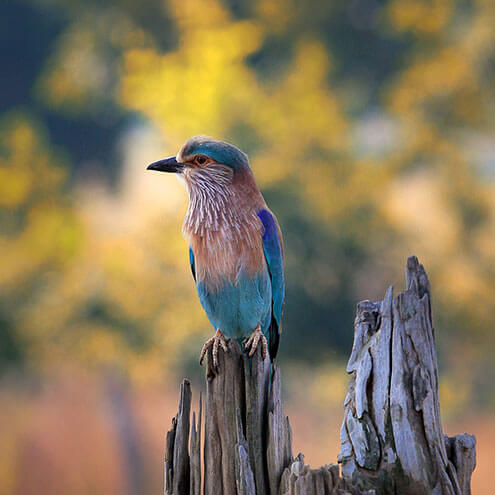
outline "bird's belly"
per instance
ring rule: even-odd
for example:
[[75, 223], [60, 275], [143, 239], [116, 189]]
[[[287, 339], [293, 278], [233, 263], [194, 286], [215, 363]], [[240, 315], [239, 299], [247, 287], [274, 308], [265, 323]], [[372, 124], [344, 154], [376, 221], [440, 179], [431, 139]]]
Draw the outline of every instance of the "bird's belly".
[[223, 332], [226, 337], [233, 338], [241, 338], [249, 336], [257, 326], [261, 325], [263, 331], [267, 331], [271, 318], [271, 285], [266, 268], [253, 277], [241, 271], [234, 284], [228, 281], [213, 290], [203, 281], [198, 281], [197, 288], [200, 301], [212, 325]]

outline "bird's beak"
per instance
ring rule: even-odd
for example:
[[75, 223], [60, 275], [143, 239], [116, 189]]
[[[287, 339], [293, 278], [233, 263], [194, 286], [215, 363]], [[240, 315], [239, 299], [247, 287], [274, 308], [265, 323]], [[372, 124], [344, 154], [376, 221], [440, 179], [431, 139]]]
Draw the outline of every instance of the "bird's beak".
[[164, 172], [180, 173], [184, 167], [184, 163], [177, 162], [175, 155], [171, 157], [165, 158], [161, 160], [154, 162], [147, 166], [147, 170], [152, 170]]

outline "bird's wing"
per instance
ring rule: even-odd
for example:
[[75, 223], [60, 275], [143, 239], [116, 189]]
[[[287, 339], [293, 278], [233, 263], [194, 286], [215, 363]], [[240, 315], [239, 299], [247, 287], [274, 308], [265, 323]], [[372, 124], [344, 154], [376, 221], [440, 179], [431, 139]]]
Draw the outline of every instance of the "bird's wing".
[[285, 292], [283, 258], [283, 243], [280, 228], [274, 215], [268, 209], [262, 209], [257, 213], [263, 225], [264, 229], [262, 238], [264, 253], [270, 276], [272, 291], [272, 319], [269, 330], [270, 343], [270, 355], [272, 360], [275, 358], [278, 348], [281, 330], [281, 319]]
[[189, 258], [191, 270], [194, 279], [196, 282], [196, 278], [195, 261], [194, 254], [190, 246], [189, 248]]

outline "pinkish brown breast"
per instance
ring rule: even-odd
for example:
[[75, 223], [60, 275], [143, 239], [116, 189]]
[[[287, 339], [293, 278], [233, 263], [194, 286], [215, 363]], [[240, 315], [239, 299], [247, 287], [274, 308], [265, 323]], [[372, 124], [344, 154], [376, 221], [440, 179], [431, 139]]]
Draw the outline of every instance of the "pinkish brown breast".
[[235, 177], [231, 184], [225, 185], [212, 180], [208, 176], [196, 174], [186, 179], [190, 200], [183, 226], [183, 233], [194, 254], [197, 281], [204, 281], [212, 288], [220, 286], [226, 281], [235, 282], [239, 273], [244, 272], [252, 276], [264, 269], [266, 265], [262, 242], [263, 226], [257, 214], [257, 210], [266, 206], [250, 170]]

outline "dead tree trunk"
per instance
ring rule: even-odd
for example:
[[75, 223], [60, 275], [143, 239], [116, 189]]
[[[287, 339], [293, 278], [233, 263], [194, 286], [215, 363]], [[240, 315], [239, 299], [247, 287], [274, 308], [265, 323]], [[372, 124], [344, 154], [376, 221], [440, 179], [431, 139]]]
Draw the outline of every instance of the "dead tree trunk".
[[[258, 352], [250, 359], [243, 355], [238, 342], [228, 341], [228, 354], [220, 352], [218, 358], [219, 362], [217, 372], [212, 367], [211, 351], [207, 360], [204, 456], [204, 493], [209, 495], [252, 494], [264, 494], [277, 493], [283, 470], [292, 462], [291, 433], [288, 419], [283, 413], [279, 367], [273, 366], [273, 372], [268, 358], [264, 360]], [[190, 416], [191, 392], [189, 381], [184, 380], [181, 387], [178, 415], [172, 420], [172, 428], [167, 435], [165, 454], [165, 494], [200, 494], [200, 480], [199, 457], [201, 412], [196, 426], [194, 413], [190, 451], [181, 448], [188, 443], [189, 427], [183, 419]], [[191, 464], [190, 474], [183, 469]]]
[[388, 289], [383, 302], [364, 301], [358, 304], [355, 325], [354, 344], [347, 368], [351, 378], [344, 405], [345, 411], [341, 434], [341, 453], [339, 458], [344, 476], [360, 488], [374, 488], [379, 493], [396, 493], [416, 495], [429, 494], [461, 495], [470, 493], [470, 479], [475, 463], [475, 437], [465, 434], [446, 439], [442, 431], [438, 385], [438, 374], [434, 334], [432, 323], [430, 285], [425, 270], [415, 257], [409, 257], [406, 268], [406, 290], [394, 298], [392, 288]]
[[431, 299], [428, 279], [424, 270], [415, 257], [410, 257], [406, 269], [406, 290], [394, 298], [390, 287], [382, 302], [364, 301], [358, 304], [353, 347], [347, 370], [351, 375], [348, 391], [344, 404], [344, 419], [341, 431], [340, 471], [339, 464], [328, 464], [315, 470], [304, 464], [304, 455], [292, 458], [291, 429], [282, 405], [280, 370], [257, 352], [251, 359], [242, 354], [239, 344], [230, 340], [227, 355], [220, 351], [218, 371], [212, 368], [211, 351], [208, 355], [206, 378], [206, 407], [204, 425], [204, 464], [201, 470], [201, 432], [202, 410], [201, 399], [197, 424], [195, 413], [190, 426], [191, 390], [187, 379], [182, 383], [178, 413], [166, 438], [165, 459], [165, 495], [199, 494], [203, 490], [204, 495], [285, 495], [401, 494], [470, 495], [470, 478], [475, 465], [475, 438], [466, 434], [449, 438], [442, 434], [438, 390], [438, 374], [431, 314]]

